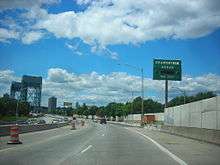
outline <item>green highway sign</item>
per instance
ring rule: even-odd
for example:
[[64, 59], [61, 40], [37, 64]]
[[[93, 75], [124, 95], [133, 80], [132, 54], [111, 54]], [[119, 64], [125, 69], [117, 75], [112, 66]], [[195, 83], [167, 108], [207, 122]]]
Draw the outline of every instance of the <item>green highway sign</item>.
[[166, 80], [181, 81], [182, 76], [181, 61], [182, 60], [170, 60], [158, 59], [154, 59], [153, 64], [153, 79], [156, 80]]

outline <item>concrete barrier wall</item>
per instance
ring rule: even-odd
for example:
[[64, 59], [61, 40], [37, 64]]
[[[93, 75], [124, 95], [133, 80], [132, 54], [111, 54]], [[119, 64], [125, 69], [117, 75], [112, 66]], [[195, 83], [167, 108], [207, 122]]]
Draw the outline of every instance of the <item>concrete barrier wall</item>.
[[[126, 116], [124, 120], [124, 121], [128, 122], [131, 121], [129, 122], [133, 121], [136, 122], [134, 121], [139, 122], [141, 121], [141, 114], [131, 114], [127, 116]], [[158, 121], [164, 121], [164, 113], [148, 113], [144, 115], [155, 115], [155, 120]]]
[[140, 122], [141, 120], [141, 114], [131, 114], [125, 117], [125, 122]]
[[[38, 131], [46, 130], [56, 128], [62, 127], [68, 125], [68, 123], [59, 123], [55, 124], [46, 124], [30, 125], [19, 125], [19, 133], [24, 133]], [[0, 126], [0, 136], [6, 136], [10, 135], [10, 125], [5, 125], [7, 126]]]
[[215, 129], [220, 130], [220, 96], [219, 96], [208, 99], [203, 100], [174, 107], [167, 108], [165, 109], [164, 118], [164, 124], [167, 125], [173, 126], [194, 127], [198, 128]]
[[209, 129], [199, 128], [191, 127], [173, 126], [162, 125], [161, 127], [161, 131], [162, 131], [173, 134], [183, 136], [189, 138], [195, 139], [207, 142], [218, 144], [220, 145], [220, 130]]

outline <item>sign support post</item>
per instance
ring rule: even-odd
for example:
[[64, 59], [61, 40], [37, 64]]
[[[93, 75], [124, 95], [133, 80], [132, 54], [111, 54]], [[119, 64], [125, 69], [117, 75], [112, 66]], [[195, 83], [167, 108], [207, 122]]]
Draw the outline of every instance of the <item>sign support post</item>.
[[163, 108], [167, 108], [168, 106], [168, 80], [175, 81], [181, 81], [182, 77], [182, 71], [181, 64], [181, 60], [170, 60], [158, 59], [154, 59], [153, 64], [153, 79], [156, 80], [165, 80], [165, 107]]
[[[165, 83], [165, 108], [169, 107], [168, 106], [168, 80], [166, 78]], [[167, 76], [166, 75], [166, 77], [167, 77]]]

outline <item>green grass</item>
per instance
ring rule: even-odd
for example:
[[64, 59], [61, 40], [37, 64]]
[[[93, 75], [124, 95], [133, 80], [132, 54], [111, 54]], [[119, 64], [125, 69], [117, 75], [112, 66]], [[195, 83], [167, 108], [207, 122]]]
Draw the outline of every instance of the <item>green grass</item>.
[[[0, 120], [2, 121], [6, 121], [11, 122], [12, 121], [16, 121], [16, 116], [10, 116], [6, 115], [8, 116], [0, 116]], [[19, 116], [17, 120], [26, 120], [30, 117], [25, 116]]]

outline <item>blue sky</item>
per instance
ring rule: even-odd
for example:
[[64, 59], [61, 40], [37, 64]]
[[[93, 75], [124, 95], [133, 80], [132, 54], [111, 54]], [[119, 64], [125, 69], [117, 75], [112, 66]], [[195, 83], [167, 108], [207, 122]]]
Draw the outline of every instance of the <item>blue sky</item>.
[[[126, 63], [144, 68], [144, 73], [146, 84], [146, 96], [163, 102], [163, 87], [158, 90], [158, 86], [163, 86], [163, 82], [152, 81], [153, 67], [153, 58], [172, 59], [182, 59], [183, 82], [171, 82], [173, 86], [177, 86], [189, 92], [194, 92], [211, 90], [218, 91], [220, 84], [220, 64], [219, 60], [220, 54], [220, 28], [219, 6], [217, 1], [206, 1], [198, 2], [196, 7], [188, 1], [181, 3], [177, 1], [164, 5], [162, 1], [155, 2], [143, 1], [143, 6], [141, 7], [133, 1], [116, 1], [112, 0], [96, 1], [85, 0], [71, 1], [61, 1], [51, 0], [37, 1], [34, 3], [23, 0], [16, 3], [5, 1], [0, 2], [0, 72], [0, 80], [9, 79], [0, 83], [2, 88], [1, 93], [8, 92], [10, 82], [14, 80], [19, 80], [23, 74], [32, 75], [43, 76], [45, 85], [43, 92], [43, 104], [46, 105], [47, 98], [54, 95], [60, 100], [60, 104], [66, 100], [71, 102], [80, 101], [91, 103], [102, 104], [112, 101], [125, 101], [129, 99], [127, 90], [139, 91], [139, 71], [125, 66], [119, 66], [118, 63]], [[94, 82], [104, 84], [100, 89]], [[60, 93], [53, 91], [60, 85]], [[71, 95], [64, 93], [70, 90], [74, 90]], [[85, 84], [81, 89], [76, 83]], [[189, 11], [184, 10], [185, 6], [188, 6]], [[174, 8], [172, 12], [167, 6]], [[152, 9], [152, 15], [148, 14]], [[201, 14], [201, 10], [205, 11]], [[95, 78], [92, 74], [96, 74]], [[209, 89], [206, 85], [210, 85]]]
[[31, 74], [47, 76], [47, 71], [49, 68], [58, 67], [66, 69], [70, 72], [83, 73], [89, 73], [93, 71], [103, 74], [107, 74], [112, 72], [123, 71], [136, 75], [140, 74], [135, 70], [125, 67], [118, 66], [117, 63], [130, 63], [128, 64], [139, 66], [144, 68], [146, 77], [152, 77], [152, 64], [153, 58], [176, 59], [181, 59], [183, 63], [183, 74], [195, 76], [210, 73], [220, 74], [220, 61], [219, 63], [220, 49], [218, 43], [220, 43], [220, 32], [219, 30], [207, 36], [198, 39], [178, 40], [164, 40], [150, 41], [146, 43], [135, 46], [133, 45], [120, 45], [110, 46], [109, 49], [119, 54], [118, 60], [114, 60], [108, 57], [92, 53], [87, 46], [81, 43], [81, 51], [84, 52], [82, 56], [77, 55], [76, 53], [66, 47], [64, 43], [72, 41], [61, 39], [57, 39], [52, 37], [30, 45], [25, 45], [17, 41], [13, 41], [12, 43], [0, 43], [1, 57], [0, 65], [2, 70], [9, 69], [16, 71], [17, 75], [21, 76], [24, 74]]

